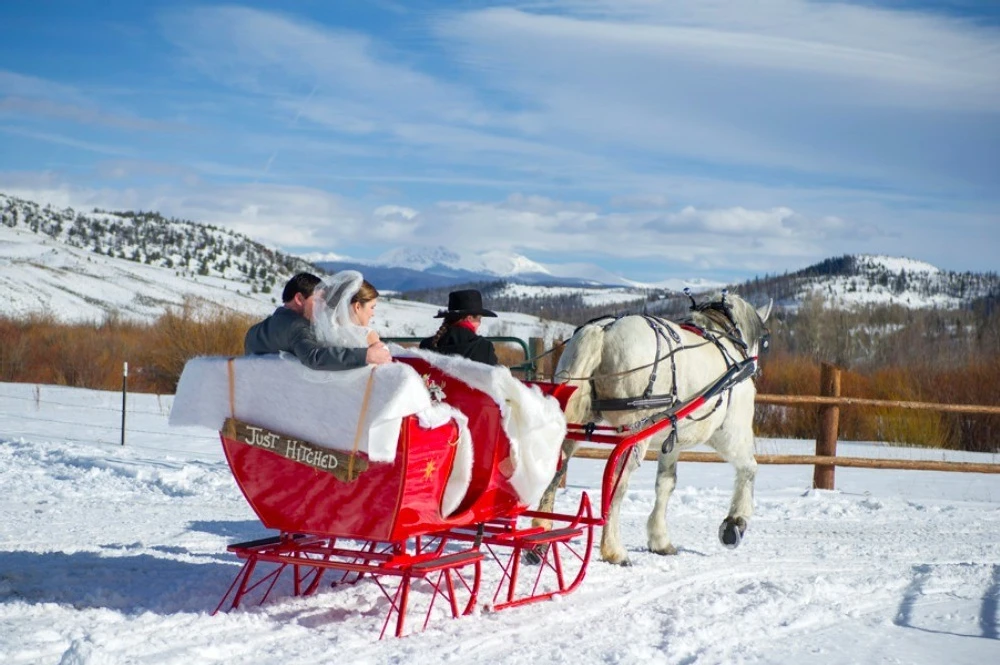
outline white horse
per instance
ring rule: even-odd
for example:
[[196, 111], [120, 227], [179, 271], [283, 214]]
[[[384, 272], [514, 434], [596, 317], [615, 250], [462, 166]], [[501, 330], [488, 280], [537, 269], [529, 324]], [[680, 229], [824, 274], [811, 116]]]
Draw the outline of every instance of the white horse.
[[[652, 441], [659, 447], [655, 505], [647, 521], [648, 549], [659, 554], [676, 554], [666, 524], [667, 503], [676, 484], [676, 465], [680, 451], [704, 442], [736, 468], [735, 485], [729, 512], [719, 529], [720, 540], [730, 549], [739, 545], [752, 512], [753, 487], [756, 471], [752, 422], [756, 390], [752, 380], [742, 380], [756, 369], [755, 359], [760, 349], [767, 346], [768, 333], [765, 323], [771, 311], [771, 303], [757, 310], [739, 297], [724, 293], [701, 305], [694, 305], [689, 326], [644, 315], [599, 319], [578, 329], [567, 344], [556, 370], [555, 380], [577, 386], [566, 407], [566, 422], [579, 424], [604, 421], [613, 426], [630, 426], [650, 417], [654, 421], [670, 417], [669, 410], [697, 396], [728, 373], [737, 382], [728, 381], [703, 405], [668, 429], [637, 444], [635, 457], [625, 460], [602, 534], [600, 551], [605, 561], [628, 566], [628, 556], [620, 540], [619, 511], [631, 475]], [[539, 510], [552, 511], [556, 490], [566, 469], [565, 462], [541, 499]], [[567, 463], [581, 442], [567, 439], [562, 446]]]

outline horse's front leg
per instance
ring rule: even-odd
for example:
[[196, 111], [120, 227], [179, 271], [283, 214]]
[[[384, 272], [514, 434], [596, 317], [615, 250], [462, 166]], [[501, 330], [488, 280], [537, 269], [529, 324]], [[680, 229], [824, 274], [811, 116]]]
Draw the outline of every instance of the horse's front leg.
[[663, 555], [672, 555], [677, 553], [677, 549], [671, 544], [666, 519], [667, 505], [676, 486], [677, 474], [677, 463], [679, 452], [676, 445], [668, 454], [660, 453], [658, 459], [658, 467], [655, 486], [655, 499], [654, 506], [647, 522], [648, 547], [652, 552]]
[[[627, 553], [621, 543], [620, 526], [620, 506], [627, 489], [632, 471], [637, 468], [644, 455], [649, 443], [648, 439], [634, 446], [634, 453], [622, 460], [622, 468], [617, 487], [612, 498], [606, 523], [602, 530], [601, 543], [601, 551], [602, 559], [610, 563], [622, 565], [631, 565]], [[604, 488], [605, 492], [610, 488]]]
[[753, 453], [753, 440], [751, 435], [748, 441], [742, 442], [738, 450], [723, 456], [736, 467], [734, 490], [728, 515], [719, 527], [719, 538], [723, 545], [731, 549], [738, 547], [748, 526], [748, 521], [753, 513], [753, 495], [757, 466]]

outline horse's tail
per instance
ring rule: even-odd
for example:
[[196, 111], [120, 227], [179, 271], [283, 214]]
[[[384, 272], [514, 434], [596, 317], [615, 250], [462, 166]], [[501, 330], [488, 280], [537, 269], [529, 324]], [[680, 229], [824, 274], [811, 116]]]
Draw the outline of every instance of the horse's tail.
[[602, 325], [587, 324], [577, 331], [567, 344], [556, 368], [555, 381], [577, 386], [577, 389], [569, 399], [565, 411], [567, 423], [584, 423], [591, 420], [592, 387], [589, 379], [600, 364], [602, 358], [604, 338], [604, 329]]

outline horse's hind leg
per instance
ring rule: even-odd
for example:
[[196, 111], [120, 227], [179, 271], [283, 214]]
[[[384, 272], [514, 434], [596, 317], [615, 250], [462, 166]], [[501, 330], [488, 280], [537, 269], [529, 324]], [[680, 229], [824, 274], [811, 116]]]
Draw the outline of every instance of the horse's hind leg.
[[610, 563], [622, 565], [630, 565], [627, 553], [621, 543], [620, 528], [620, 506], [627, 489], [631, 473], [639, 464], [642, 459], [649, 444], [649, 439], [636, 445], [634, 449], [634, 457], [630, 456], [623, 459], [621, 472], [617, 487], [612, 498], [606, 523], [602, 530], [601, 543], [601, 551], [602, 559]]
[[728, 454], [720, 450], [726, 460], [733, 464], [736, 471], [735, 475], [734, 490], [728, 515], [720, 526], [719, 537], [722, 544], [731, 549], [739, 546], [747, 527], [748, 521], [753, 512], [753, 491], [757, 468], [757, 463], [753, 455], [753, 439], [751, 434], [748, 440], [742, 442], [738, 451], [732, 451]]
[[668, 454], [660, 454], [658, 458], [658, 467], [655, 486], [655, 500], [653, 509], [647, 521], [648, 546], [651, 552], [663, 555], [672, 555], [677, 553], [676, 547], [671, 544], [666, 519], [666, 513], [669, 500], [676, 486], [677, 474], [677, 461], [679, 453], [676, 448]]

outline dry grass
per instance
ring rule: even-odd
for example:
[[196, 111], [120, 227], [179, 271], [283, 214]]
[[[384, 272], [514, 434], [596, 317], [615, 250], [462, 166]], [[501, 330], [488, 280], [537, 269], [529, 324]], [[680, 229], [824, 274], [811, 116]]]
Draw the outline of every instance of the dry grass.
[[[845, 407], [840, 410], [839, 437], [846, 440], [879, 441], [974, 451], [1000, 451], [1000, 416], [943, 413], [931, 411], [878, 408]], [[932, 366], [883, 368], [870, 373], [841, 370], [841, 395], [871, 399], [981, 405], [1000, 405], [1000, 361], [993, 359], [943, 369]], [[760, 393], [790, 395], [819, 395], [820, 363], [798, 356], [785, 355], [768, 357], [758, 387]], [[818, 430], [818, 409], [814, 407], [787, 407], [760, 405], [755, 413], [755, 427], [759, 435], [768, 437], [814, 439]]]
[[[166, 314], [152, 324], [135, 323], [111, 317], [99, 323], [66, 325], [58, 323], [50, 316], [39, 315], [17, 320], [0, 318], [0, 381], [56, 384], [107, 390], [121, 389], [122, 364], [127, 361], [130, 367], [130, 391], [172, 394], [186, 360], [199, 355], [241, 355], [245, 331], [254, 321], [253, 317], [189, 303]], [[1000, 405], [1000, 358], [987, 358], [943, 368], [930, 364], [913, 367], [892, 367], [864, 373], [842, 370], [841, 395], [866, 398], [964, 404]], [[1000, 450], [1000, 416], [967, 415], [892, 409], [866, 409], [851, 407], [840, 410], [840, 439], [884, 441], [978, 451]], [[806, 357], [779, 351], [765, 357], [757, 392], [792, 395], [818, 395], [820, 364]], [[759, 436], [812, 439], [816, 438], [818, 409], [760, 405], [754, 423]], [[517, 344], [496, 343], [495, 347], [501, 364], [514, 367], [524, 362], [524, 352]]]
[[183, 307], [168, 311], [149, 329], [148, 344], [143, 361], [143, 368], [161, 385], [175, 387], [185, 364], [191, 358], [204, 355], [231, 356], [243, 355], [245, 331], [260, 318], [243, 314], [221, 311], [216, 308], [207, 308], [194, 303], [186, 303]]
[[22, 320], [0, 319], [0, 381], [41, 383], [107, 390], [121, 389], [123, 364], [129, 362], [129, 388], [135, 392], [173, 393], [185, 361], [199, 355], [241, 355], [243, 351], [243, 335], [254, 320], [250, 317], [190, 303], [169, 312], [151, 325], [110, 317], [97, 324], [60, 324], [50, 316], [31, 316]]

